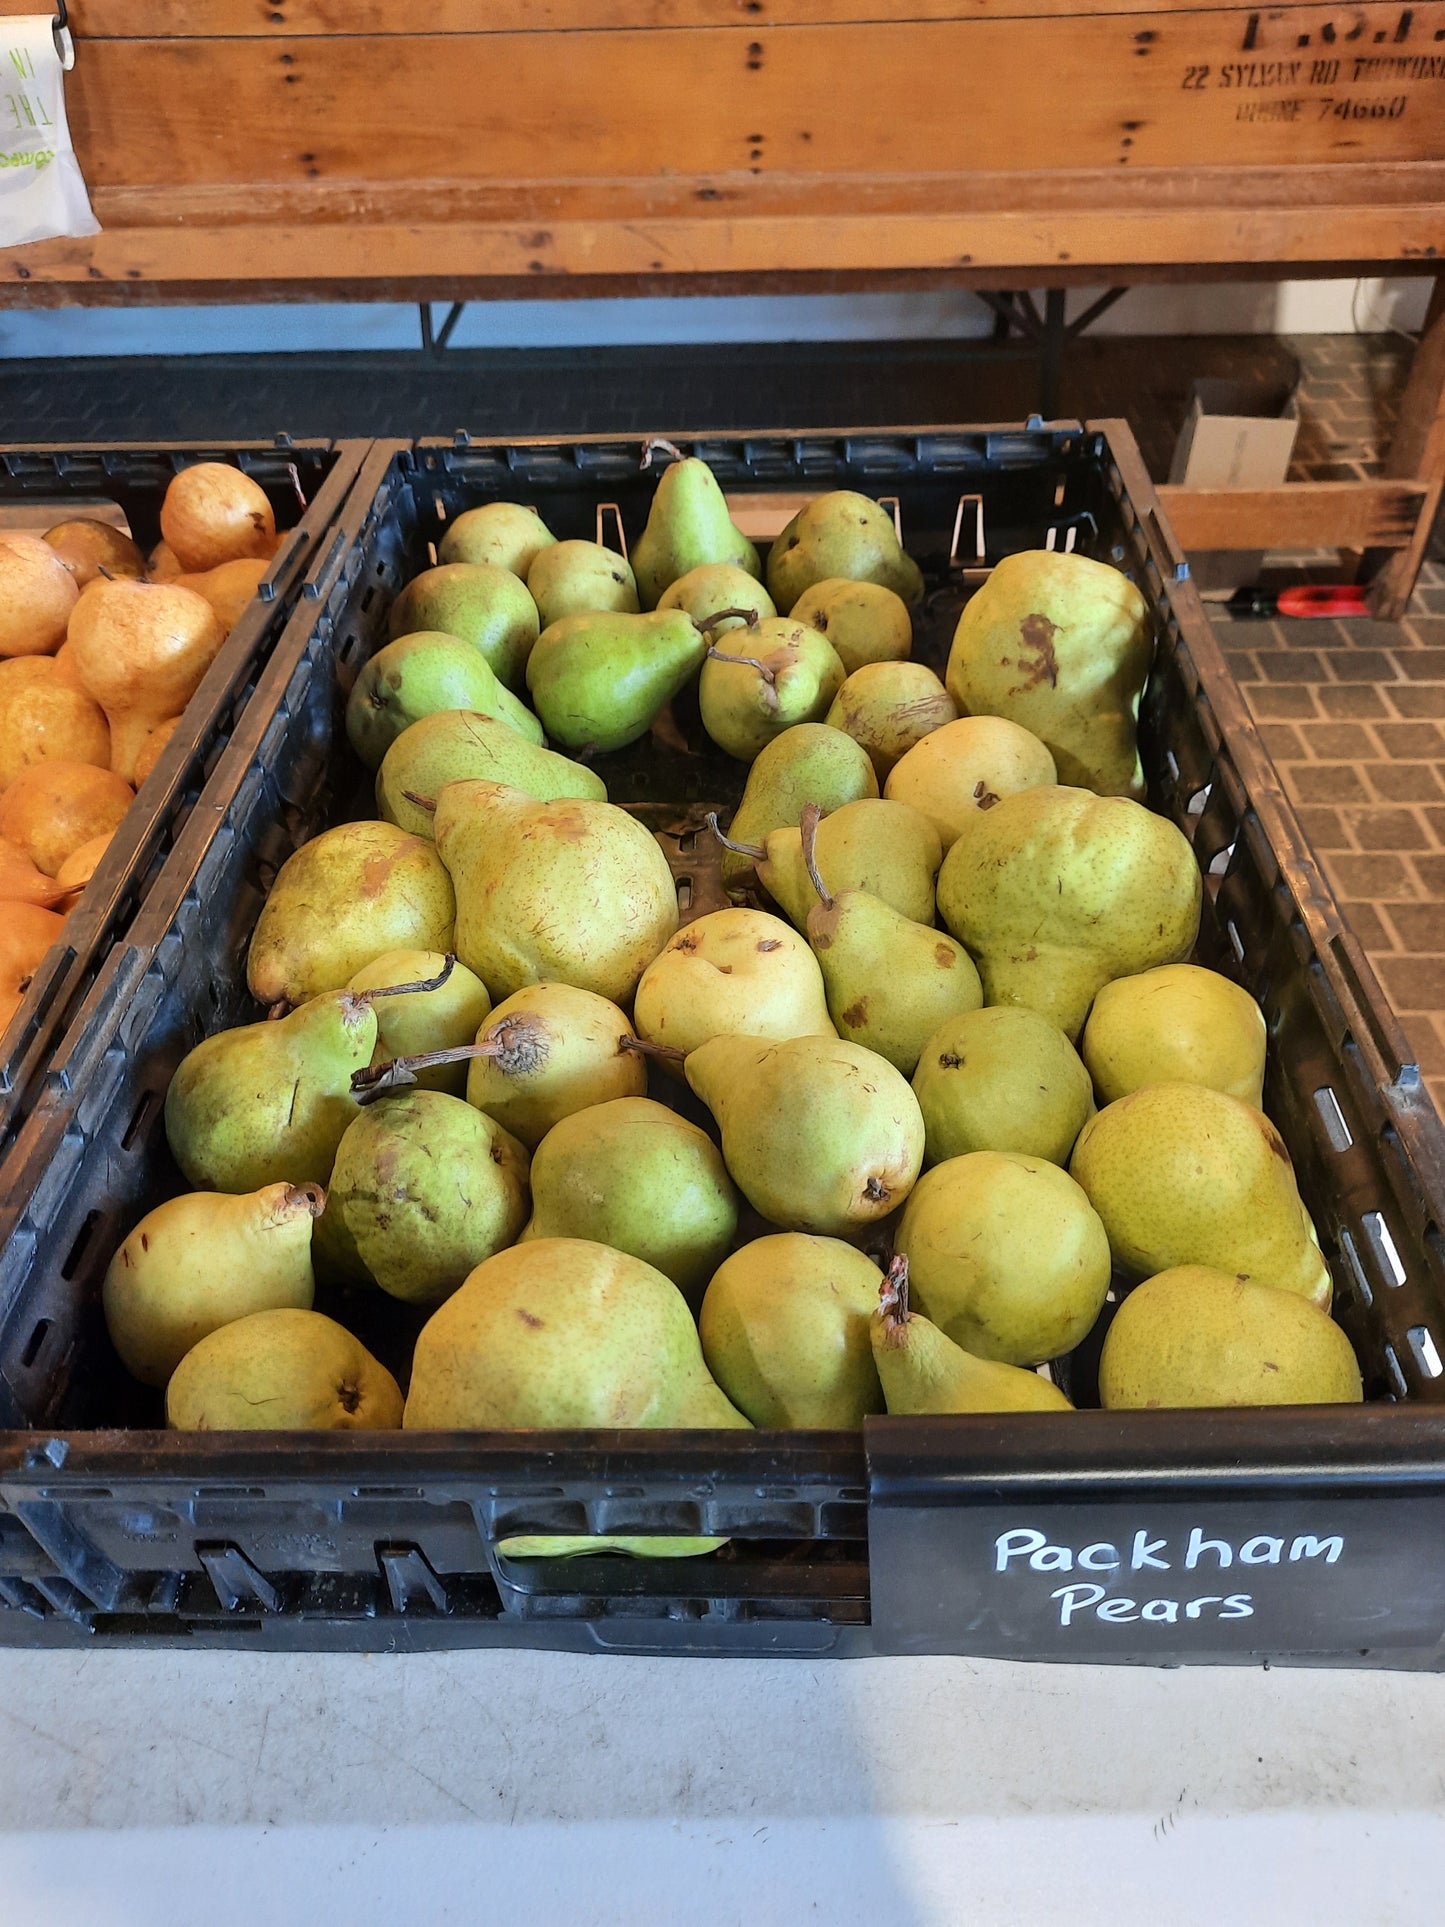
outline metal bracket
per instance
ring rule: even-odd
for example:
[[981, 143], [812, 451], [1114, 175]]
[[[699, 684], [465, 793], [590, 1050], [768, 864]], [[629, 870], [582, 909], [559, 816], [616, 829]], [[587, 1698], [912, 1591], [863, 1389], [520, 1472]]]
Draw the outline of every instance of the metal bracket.
[[[628, 560], [628, 547], [619, 504], [611, 502], [598, 503], [595, 520], [595, 540], [600, 547], [612, 547], [621, 553], [624, 560]], [[605, 517], [610, 514], [614, 520], [616, 542], [611, 544], [605, 540]]]
[[52, 36], [62, 71], [70, 72], [75, 64], [75, 44], [69, 25], [66, 0], [56, 0], [57, 11], [55, 19], [52, 23]]

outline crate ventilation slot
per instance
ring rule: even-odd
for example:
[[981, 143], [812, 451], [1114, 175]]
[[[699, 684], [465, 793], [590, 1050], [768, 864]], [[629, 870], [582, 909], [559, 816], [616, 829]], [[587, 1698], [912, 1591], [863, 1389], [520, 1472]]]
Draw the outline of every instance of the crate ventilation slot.
[[1439, 1378], [1445, 1369], [1430, 1331], [1425, 1326], [1414, 1326], [1409, 1328], [1406, 1335], [1416, 1362], [1423, 1376], [1430, 1379]]
[[1334, 1091], [1330, 1086], [1322, 1086], [1313, 1092], [1314, 1102], [1322, 1120], [1331, 1147], [1337, 1154], [1349, 1150], [1353, 1143], [1352, 1135], [1345, 1120]]
[[1245, 958], [1245, 947], [1233, 918], [1226, 921], [1226, 932], [1237, 961], [1242, 963]]
[[1398, 1287], [1405, 1285], [1407, 1275], [1384, 1217], [1377, 1211], [1363, 1213], [1362, 1224], [1382, 1275], [1389, 1284]]

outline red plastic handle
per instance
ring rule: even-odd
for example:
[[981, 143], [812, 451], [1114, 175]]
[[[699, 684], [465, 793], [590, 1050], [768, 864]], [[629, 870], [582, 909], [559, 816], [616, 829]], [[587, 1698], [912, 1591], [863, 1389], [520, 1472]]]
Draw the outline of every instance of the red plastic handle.
[[1354, 585], [1308, 585], [1284, 589], [1277, 596], [1277, 611], [1280, 616], [1301, 618], [1362, 617], [1368, 614], [1365, 589]]

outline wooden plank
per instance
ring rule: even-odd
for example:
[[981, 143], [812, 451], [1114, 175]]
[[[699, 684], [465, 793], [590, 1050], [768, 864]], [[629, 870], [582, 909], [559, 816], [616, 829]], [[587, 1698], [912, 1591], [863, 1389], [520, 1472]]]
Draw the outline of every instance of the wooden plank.
[[529, 182], [585, 178], [791, 175], [845, 177], [1015, 169], [1297, 166], [1333, 161], [1445, 160], [1445, 0], [1427, 0], [1412, 9], [1370, 4], [1354, 10], [1360, 53], [1319, 52], [1335, 10], [1310, 5], [1242, 15], [1237, 11], [792, 28], [757, 38], [751, 30], [572, 33], [562, 60], [551, 34], [93, 41], [71, 75], [66, 96], [78, 153], [92, 187], [303, 181], [426, 181], [439, 167], [457, 181]]
[[1352, 483], [1299, 482], [1268, 489], [1198, 489], [1166, 485], [1157, 489], [1161, 505], [1184, 551], [1335, 548], [1407, 548], [1413, 537], [1427, 490], [1424, 483], [1414, 480]]
[[[1128, 13], [1195, 10], [1199, 0], [1107, 0], [1103, 6], [1086, 7], [1081, 0], [487, 0], [483, 6], [476, 0], [147, 0], [69, 0], [68, 12], [76, 38], [156, 39], [171, 36], [271, 38], [353, 34], [393, 35], [627, 29], [684, 30], [699, 27], [743, 26], [753, 31], [801, 24], [874, 23], [1075, 14], [1083, 12]], [[0, 17], [36, 12], [40, 0], [0, 0]], [[1246, 11], [1256, 0], [1215, 0], [1220, 5]]]
[[1410, 541], [1402, 553], [1386, 562], [1371, 584], [1371, 605], [1380, 619], [1397, 620], [1405, 613], [1445, 492], [1445, 278], [1438, 279], [1400, 407], [1397, 432], [1384, 465], [1389, 477], [1412, 478], [1423, 485], [1423, 493]]
[[1435, 246], [1445, 227], [1445, 203], [1410, 208], [1387, 204], [1340, 209], [1324, 224], [1316, 210], [1290, 208], [1115, 212], [841, 215], [823, 224], [809, 216], [671, 217], [646, 221], [553, 221], [545, 230], [512, 223], [362, 224], [109, 228], [91, 239], [54, 241], [0, 252], [0, 305], [34, 305], [42, 283], [54, 283], [76, 301], [237, 299], [264, 285], [267, 298], [364, 296], [385, 283], [391, 298], [483, 297], [498, 279], [545, 297], [572, 279], [577, 293], [593, 292], [588, 283], [626, 278], [633, 292], [662, 291], [692, 276], [731, 278], [739, 294], [783, 271], [805, 284], [809, 276], [852, 271], [876, 279], [919, 270], [952, 271], [963, 285], [1007, 284], [1021, 272], [1076, 275], [1081, 264], [1129, 262], [1123, 279], [1151, 264], [1186, 264], [1202, 279], [1236, 262], [1319, 265], [1344, 261], [1382, 265]]

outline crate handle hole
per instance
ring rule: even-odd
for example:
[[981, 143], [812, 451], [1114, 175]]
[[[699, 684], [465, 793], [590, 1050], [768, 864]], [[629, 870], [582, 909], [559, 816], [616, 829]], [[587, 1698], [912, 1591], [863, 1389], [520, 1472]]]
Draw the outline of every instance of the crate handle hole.
[[1339, 1153], [1349, 1150], [1353, 1143], [1352, 1135], [1345, 1120], [1333, 1088], [1323, 1085], [1314, 1091], [1313, 1099], [1322, 1121], [1330, 1144], [1333, 1150]]
[[690, 909], [693, 899], [693, 882], [690, 876], [683, 876], [676, 879], [676, 893], [679, 910], [684, 912]]
[[1398, 1288], [1405, 1284], [1407, 1276], [1388, 1226], [1382, 1214], [1377, 1211], [1363, 1213], [1362, 1222], [1367, 1237], [1386, 1282]]
[[1431, 1333], [1425, 1326], [1414, 1326], [1409, 1328], [1406, 1335], [1412, 1352], [1422, 1374], [1429, 1379], [1439, 1378], [1445, 1369]]
[[53, 1321], [48, 1318], [43, 1318], [37, 1322], [31, 1333], [24, 1350], [21, 1361], [23, 1367], [28, 1368], [34, 1365], [52, 1327]]
[[93, 1210], [87, 1216], [61, 1268], [61, 1276], [67, 1280], [73, 1278], [79, 1267], [85, 1251], [101, 1221], [101, 1211]]

